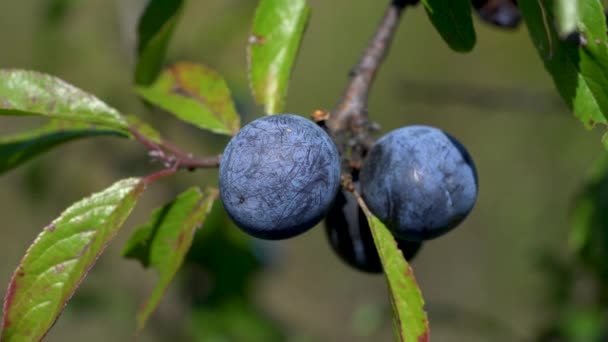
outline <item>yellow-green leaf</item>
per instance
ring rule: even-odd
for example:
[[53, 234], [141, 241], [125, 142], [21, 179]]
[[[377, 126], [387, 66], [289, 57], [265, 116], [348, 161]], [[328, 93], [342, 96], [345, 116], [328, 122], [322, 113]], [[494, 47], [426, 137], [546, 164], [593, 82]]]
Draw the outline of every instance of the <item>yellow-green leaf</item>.
[[202, 65], [186, 62], [180, 62], [165, 70], [153, 84], [148, 87], [137, 87], [138, 93], [147, 101], [159, 107], [181, 119], [202, 129], [206, 129], [218, 133], [233, 135], [238, 131], [240, 124], [240, 119], [237, 113], [228, 87], [222, 76], [212, 69]]
[[138, 178], [130, 178], [118, 182], [101, 192], [97, 193], [74, 204], [65, 211], [55, 220], [43, 229], [30, 247], [13, 275], [4, 300], [1, 340], [5, 342], [30, 341], [38, 341], [42, 339], [61, 313], [64, 307], [89, 270], [118, 231], [134, 207], [145, 186], [145, 182]]
[[277, 114], [283, 109], [292, 67], [295, 61], [310, 13], [310, 9], [305, 0], [261, 0], [258, 5], [255, 14], [252, 32], [249, 41], [248, 47], [250, 86], [257, 102], [264, 105], [266, 114]]
[[127, 244], [123, 253], [126, 257], [138, 259], [146, 267], [152, 266], [159, 274], [160, 278], [149, 298], [140, 310], [137, 317], [138, 324], [137, 331], [143, 329], [147, 320], [156, 308], [184, 260], [186, 254], [192, 244], [195, 229], [203, 223], [213, 204], [218, 195], [217, 189], [207, 189], [203, 194], [198, 188], [194, 187], [181, 194], [173, 201], [154, 211], [148, 223], [136, 230]]
[[14, 69], [0, 69], [0, 115], [34, 115], [46, 117], [53, 119], [60, 119], [101, 125], [128, 133], [128, 125], [126, 119], [115, 109], [109, 106], [94, 96], [79, 89], [56, 77], [33, 71]]

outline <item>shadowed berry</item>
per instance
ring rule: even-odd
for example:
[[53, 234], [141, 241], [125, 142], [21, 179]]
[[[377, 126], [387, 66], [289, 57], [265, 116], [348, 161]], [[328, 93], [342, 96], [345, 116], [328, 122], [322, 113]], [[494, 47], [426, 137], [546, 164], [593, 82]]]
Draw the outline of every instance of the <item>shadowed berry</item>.
[[[382, 267], [378, 253], [375, 246], [369, 225], [365, 215], [359, 206], [353, 194], [347, 191], [340, 191], [337, 196], [335, 201], [325, 219], [325, 226], [328, 239], [332, 248], [341, 259], [353, 267], [361, 271], [372, 273], [382, 273]], [[402, 252], [407, 260], [411, 261], [417, 253], [422, 244], [421, 242], [396, 239], [399, 248]], [[355, 187], [358, 188], [358, 182], [355, 182]]]

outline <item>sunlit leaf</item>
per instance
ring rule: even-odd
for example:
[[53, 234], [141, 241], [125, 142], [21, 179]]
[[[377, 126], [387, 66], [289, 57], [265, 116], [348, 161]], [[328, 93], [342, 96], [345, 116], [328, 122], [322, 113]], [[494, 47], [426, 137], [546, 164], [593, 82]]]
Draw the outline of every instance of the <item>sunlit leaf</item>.
[[120, 181], [103, 191], [95, 194], [72, 205], [50, 224], [46, 226], [27, 251], [12, 278], [4, 300], [1, 340], [6, 342], [21, 341], [38, 341], [43, 338], [62, 311], [67, 302], [109, 242], [115, 235], [132, 210], [145, 187], [145, 182], [137, 178], [131, 178]]
[[266, 114], [275, 114], [281, 112], [283, 108], [289, 80], [291, 73], [310, 13], [310, 9], [305, 0], [294, 0], [290, 1], [278, 0], [260, 0], [255, 13], [253, 27], [248, 47], [250, 86], [257, 102], [264, 105]]
[[158, 79], [150, 87], [138, 87], [137, 90], [140, 95], [149, 102], [163, 109], [184, 121], [201, 128], [224, 134], [234, 134], [239, 130], [240, 119], [237, 113], [228, 87], [222, 76], [212, 69], [202, 65], [185, 62], [176, 64], [164, 71]]
[[150, 0], [139, 22], [138, 27], [137, 61], [135, 69], [135, 83], [139, 85], [148, 85], [154, 82], [159, 73], [162, 69], [164, 59], [170, 39], [178, 21], [184, 2], [183, 0]]
[[128, 125], [126, 119], [116, 110], [94, 96], [79, 89], [55, 77], [38, 72], [14, 69], [0, 69], [0, 115], [34, 115], [57, 119], [61, 119], [101, 125], [128, 133]]
[[127, 137], [122, 131], [77, 122], [63, 121], [51, 121], [51, 122], [37, 129], [10, 136], [0, 137], [0, 174], [18, 166], [36, 156], [46, 152], [54, 147], [67, 142], [81, 138], [104, 135], [122, 136]]
[[472, 50], [476, 42], [476, 37], [475, 30], [473, 25], [471, 4], [469, 0], [422, 0], [427, 13], [431, 21], [438, 32], [451, 49], [460, 52], [467, 52]]
[[578, 8], [578, 21], [576, 25], [577, 30], [565, 40], [560, 39], [554, 25], [556, 19], [554, 11], [550, 1], [523, 1], [519, 2], [531, 38], [546, 68], [553, 78], [555, 84], [561, 96], [576, 116], [587, 128], [591, 128], [598, 123], [606, 124], [608, 112], [608, 52], [605, 14], [600, 0], [586, 0], [580, 2]]
[[429, 329], [427, 316], [424, 310], [424, 300], [410, 266], [399, 249], [391, 232], [386, 228], [382, 222], [371, 213], [361, 198], [357, 196], [358, 201], [368, 220], [372, 234], [383, 268], [387, 280], [393, 311], [393, 320], [396, 338], [400, 341], [411, 342], [422, 342], [429, 341]]
[[148, 318], [155, 310], [178, 270], [181, 266], [193, 240], [195, 229], [203, 223], [213, 204], [218, 195], [217, 189], [208, 189], [203, 193], [197, 188], [192, 188], [178, 196], [175, 200], [154, 211], [149, 222], [134, 232], [123, 253], [127, 257], [137, 259], [146, 267], [152, 267], [159, 273], [160, 279], [146, 303], [141, 308], [137, 318], [139, 331], [143, 328]]

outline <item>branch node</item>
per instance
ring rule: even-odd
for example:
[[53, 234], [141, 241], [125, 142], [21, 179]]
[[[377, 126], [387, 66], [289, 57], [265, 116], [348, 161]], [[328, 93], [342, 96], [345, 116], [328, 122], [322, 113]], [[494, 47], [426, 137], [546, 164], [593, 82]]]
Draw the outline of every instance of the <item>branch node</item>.
[[331, 116], [327, 119], [326, 124], [327, 129], [337, 146], [345, 168], [344, 173], [349, 175], [351, 170], [360, 168], [363, 159], [375, 141], [371, 135], [379, 130], [379, 126], [369, 120], [367, 105], [369, 93], [377, 72], [383, 61], [393, 40], [402, 13], [406, 5], [416, 4], [418, 0], [392, 0], [389, 5], [376, 31], [362, 55], [358, 63], [349, 72], [349, 81], [342, 97]]

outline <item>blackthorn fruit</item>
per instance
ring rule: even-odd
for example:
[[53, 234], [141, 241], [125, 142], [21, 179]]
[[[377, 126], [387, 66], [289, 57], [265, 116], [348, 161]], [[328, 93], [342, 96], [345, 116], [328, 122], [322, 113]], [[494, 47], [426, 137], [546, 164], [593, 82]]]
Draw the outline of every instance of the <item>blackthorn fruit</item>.
[[340, 159], [335, 145], [326, 132], [311, 121], [299, 116], [288, 114], [280, 114], [257, 119], [242, 128], [231, 140], [226, 147], [220, 163], [219, 174], [220, 196], [227, 213], [241, 229], [253, 236], [266, 239], [284, 239], [303, 233], [318, 223], [329, 209], [339, 189], [340, 183]]
[[[358, 204], [354, 195], [348, 191], [340, 191], [337, 196], [335, 201], [325, 219], [325, 226], [328, 239], [332, 248], [339, 257], [348, 264], [361, 271], [372, 273], [382, 273], [382, 265], [376, 248], [373, 239], [368, 222], [364, 213]], [[399, 248], [402, 252], [407, 261], [411, 261], [417, 253], [423, 243], [416, 241], [408, 241], [400, 239], [396, 239]], [[358, 188], [358, 182], [354, 182], [356, 190]]]
[[396, 237], [407, 240], [420, 241], [431, 239], [440, 236], [458, 225], [471, 211], [476, 200], [478, 189], [476, 169], [470, 156], [464, 147], [454, 138], [439, 129], [426, 126], [407, 126], [390, 132], [376, 142], [365, 159], [361, 172], [361, 181], [362, 195], [370, 210], [383, 222], [388, 226]]

